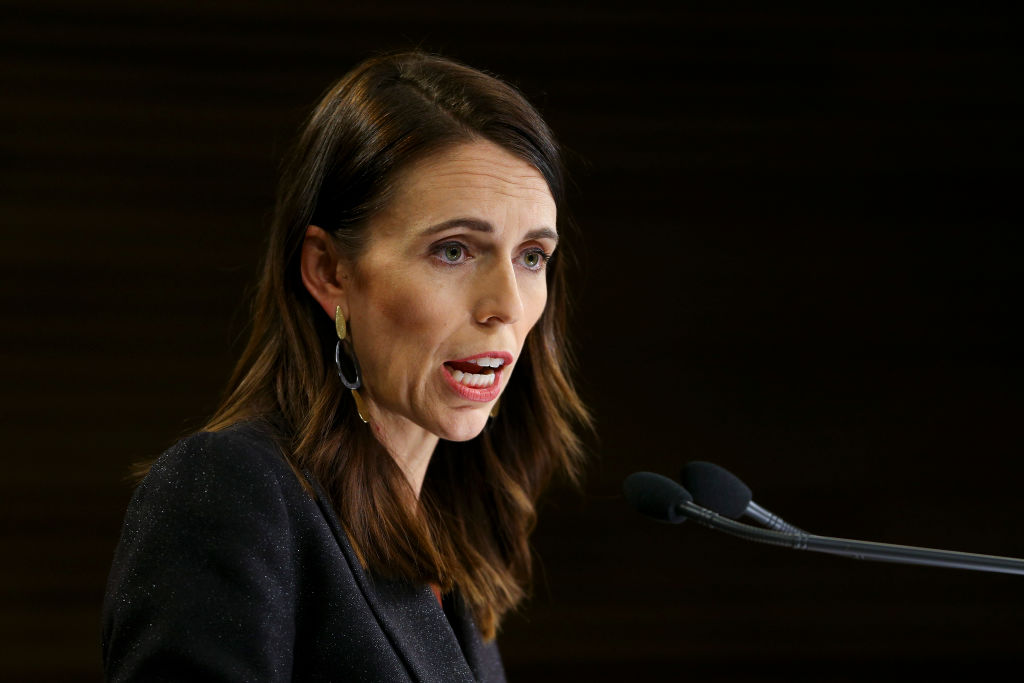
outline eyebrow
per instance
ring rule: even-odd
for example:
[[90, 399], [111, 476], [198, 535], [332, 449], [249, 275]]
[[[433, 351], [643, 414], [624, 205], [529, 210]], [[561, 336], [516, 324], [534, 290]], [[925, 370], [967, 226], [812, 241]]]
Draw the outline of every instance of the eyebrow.
[[[463, 227], [473, 231], [488, 233], [494, 233], [494, 227], [488, 221], [474, 218], [462, 217], [447, 220], [426, 229], [422, 234], [431, 235], [455, 227]], [[524, 240], [539, 239], [546, 238], [558, 242], [559, 237], [556, 231], [549, 227], [542, 227], [530, 231], [524, 236]]]

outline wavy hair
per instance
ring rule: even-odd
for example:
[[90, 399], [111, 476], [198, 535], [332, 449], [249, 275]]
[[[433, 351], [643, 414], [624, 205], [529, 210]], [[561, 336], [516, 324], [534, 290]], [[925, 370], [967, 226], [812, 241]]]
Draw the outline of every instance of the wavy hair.
[[541, 116], [514, 87], [486, 73], [438, 56], [409, 52], [376, 57], [361, 63], [327, 91], [306, 122], [282, 172], [269, 243], [253, 301], [250, 334], [222, 402], [205, 428], [214, 432], [244, 420], [262, 420], [270, 426], [293, 470], [309, 470], [323, 487], [366, 568], [380, 575], [417, 582], [437, 582], [445, 592], [457, 586], [467, 601], [484, 636], [492, 639], [503, 615], [522, 600], [530, 585], [532, 560], [528, 540], [535, 523], [535, 504], [553, 475], [564, 474], [577, 481], [583, 451], [577, 430], [590, 427], [590, 418], [570, 379], [566, 326], [567, 304], [562, 246], [547, 268], [548, 301], [502, 396], [501, 412], [478, 437], [463, 443], [439, 441], [417, 500], [400, 468], [357, 416], [353, 401], [340, 382], [333, 365], [334, 326], [301, 283], [299, 258], [307, 225], [316, 224], [331, 234], [343, 256], [357, 261], [365, 243], [367, 222], [392, 198], [396, 174], [420, 158], [458, 144], [482, 139], [491, 141], [535, 167], [545, 179], [564, 225], [565, 179], [559, 147]]

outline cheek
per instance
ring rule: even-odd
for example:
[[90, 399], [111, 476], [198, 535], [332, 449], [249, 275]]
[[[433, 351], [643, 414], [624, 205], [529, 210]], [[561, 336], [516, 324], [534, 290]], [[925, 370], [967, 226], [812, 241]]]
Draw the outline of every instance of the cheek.
[[522, 295], [524, 307], [524, 318], [528, 325], [528, 331], [534, 327], [543, 313], [546, 305], [547, 297], [547, 292], [546, 281], [542, 278], [537, 278], [538, 282], [533, 284], [525, 288]]
[[443, 300], [432, 288], [400, 278], [380, 278], [365, 294], [364, 315], [367, 321], [366, 330], [368, 338], [364, 340], [371, 354], [387, 358], [390, 354], [403, 351], [416, 351], [419, 356], [438, 342], [446, 332], [450, 307], [443, 305]]

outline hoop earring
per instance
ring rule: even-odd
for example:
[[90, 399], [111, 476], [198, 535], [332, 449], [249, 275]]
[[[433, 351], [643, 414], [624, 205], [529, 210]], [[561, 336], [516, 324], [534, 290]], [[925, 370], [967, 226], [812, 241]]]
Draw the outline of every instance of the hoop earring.
[[340, 380], [345, 387], [355, 391], [361, 387], [361, 375], [359, 365], [353, 350], [350, 356], [342, 350], [342, 341], [347, 338], [347, 325], [339, 304], [336, 308], [335, 322], [338, 339], [335, 354], [335, 362]]
[[359, 417], [364, 423], [368, 423], [368, 411], [362, 397], [357, 391], [362, 385], [360, 368], [353, 348], [350, 355], [342, 350], [342, 342], [348, 338], [347, 325], [339, 304], [336, 308], [335, 320], [338, 339], [335, 352], [335, 361], [338, 374], [342, 383], [346, 388], [351, 390]]

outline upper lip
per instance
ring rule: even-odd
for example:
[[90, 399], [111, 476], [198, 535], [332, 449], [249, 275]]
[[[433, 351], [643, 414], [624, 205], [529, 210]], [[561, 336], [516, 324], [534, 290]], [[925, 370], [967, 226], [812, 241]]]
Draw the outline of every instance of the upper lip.
[[479, 358], [494, 358], [503, 360], [502, 368], [511, 365], [513, 358], [511, 353], [504, 351], [488, 351], [486, 352], [478, 353], [467, 357], [456, 359], [452, 359], [445, 362], [469, 362]]

